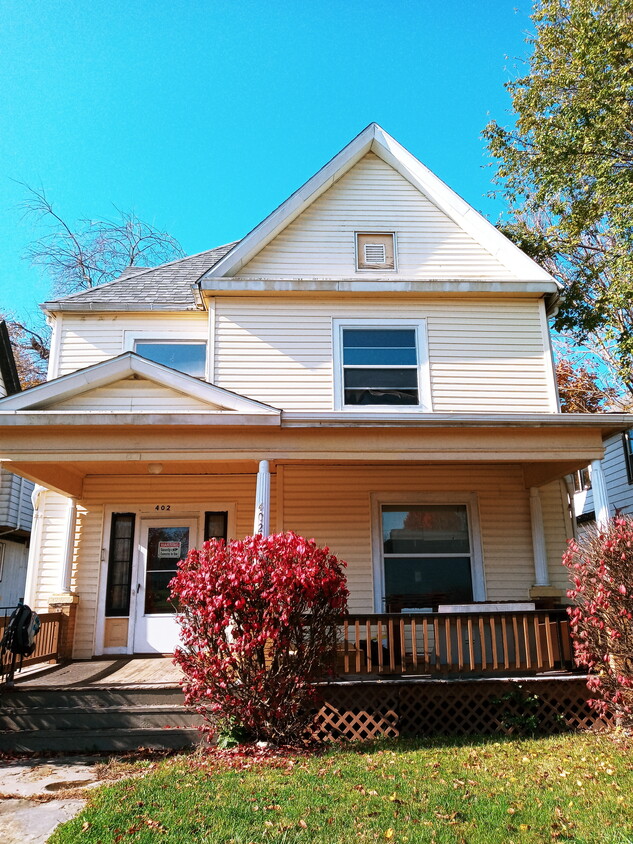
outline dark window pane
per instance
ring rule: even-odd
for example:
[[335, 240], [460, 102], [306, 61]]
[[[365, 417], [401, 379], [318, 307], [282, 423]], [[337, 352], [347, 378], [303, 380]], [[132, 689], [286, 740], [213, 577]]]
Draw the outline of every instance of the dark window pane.
[[418, 384], [417, 369], [366, 369], [345, 369], [344, 376], [344, 382], [345, 388], [403, 388], [407, 389], [416, 388]]
[[344, 401], [345, 405], [411, 405], [416, 406], [419, 404], [417, 390], [387, 390], [357, 388], [344, 390]]
[[385, 554], [433, 554], [442, 553], [449, 554], [470, 553], [467, 512], [466, 505], [413, 505], [406, 507], [399, 505], [384, 505], [383, 510], [383, 545]]
[[366, 348], [378, 347], [393, 348], [416, 347], [416, 332], [414, 328], [406, 329], [343, 329], [343, 344], [345, 349], [357, 347]]
[[136, 342], [136, 350], [138, 354], [148, 359], [193, 376], [202, 378], [205, 374], [206, 348], [206, 343], [172, 343], [150, 342]]
[[417, 365], [417, 354], [415, 348], [386, 348], [375, 347], [371, 348], [353, 348], [344, 350], [344, 365], [362, 365], [367, 366], [371, 365], [382, 366], [398, 366]]
[[415, 558], [385, 558], [385, 590], [387, 607], [396, 605], [401, 609], [405, 607], [434, 607], [440, 603], [464, 603], [473, 601], [470, 557], [436, 558], [431, 557]]
[[175, 575], [175, 571], [153, 571], [147, 573], [146, 583], [145, 614], [175, 613], [176, 609], [173, 603], [169, 601], [170, 590], [168, 585]]
[[135, 514], [128, 514], [114, 513], [112, 517], [109, 554], [106, 596], [106, 616], [129, 616], [131, 570], [132, 566]]
[[227, 540], [227, 517], [228, 515], [226, 511], [209, 511], [205, 513], [205, 518], [204, 541], [211, 539], [222, 539]]

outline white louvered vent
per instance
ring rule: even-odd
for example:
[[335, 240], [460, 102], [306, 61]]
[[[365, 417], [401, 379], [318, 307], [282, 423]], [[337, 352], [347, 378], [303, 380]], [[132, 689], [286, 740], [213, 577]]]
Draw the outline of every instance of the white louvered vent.
[[364, 243], [364, 262], [367, 264], [384, 264], [386, 260], [385, 245], [381, 243]]

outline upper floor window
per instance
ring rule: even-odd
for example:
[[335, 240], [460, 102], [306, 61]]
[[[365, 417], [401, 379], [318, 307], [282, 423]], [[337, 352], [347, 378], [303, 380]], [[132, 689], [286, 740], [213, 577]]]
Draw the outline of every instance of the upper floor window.
[[402, 406], [429, 410], [428, 373], [426, 367], [426, 335], [424, 321], [398, 320], [391, 322], [380, 320], [358, 320], [340, 321], [334, 320], [335, 408], [362, 406]]
[[382, 232], [374, 233], [367, 233], [357, 232], [356, 237], [356, 269], [377, 271], [384, 270], [396, 270], [395, 234]]
[[633, 485], [633, 433], [630, 429], [623, 434], [623, 442], [625, 462], [626, 466], [628, 483]]
[[205, 378], [206, 354], [206, 343], [193, 341], [171, 341], [165, 342], [158, 340], [136, 340], [134, 349], [139, 355], [157, 363], [162, 364], [171, 368], [199, 378]]

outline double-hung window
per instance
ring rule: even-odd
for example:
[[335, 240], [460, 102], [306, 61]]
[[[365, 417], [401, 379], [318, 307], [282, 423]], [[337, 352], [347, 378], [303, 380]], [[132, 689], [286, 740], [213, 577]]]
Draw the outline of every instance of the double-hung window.
[[362, 406], [415, 408], [430, 411], [425, 324], [423, 320], [335, 320], [333, 325], [335, 349], [335, 409], [341, 409]]
[[459, 604], [485, 600], [482, 553], [479, 542], [476, 499], [472, 496], [451, 498], [436, 494], [417, 501], [389, 494], [374, 497], [376, 510], [375, 580], [378, 587], [376, 597], [377, 611], [398, 612], [409, 610], [436, 610], [440, 604]]

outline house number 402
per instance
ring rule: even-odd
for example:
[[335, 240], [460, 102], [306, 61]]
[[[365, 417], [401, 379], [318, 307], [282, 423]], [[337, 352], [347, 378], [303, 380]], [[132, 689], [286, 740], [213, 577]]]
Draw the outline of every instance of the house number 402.
[[171, 507], [171, 505], [156, 505], [155, 508], [156, 511], [170, 511]]

